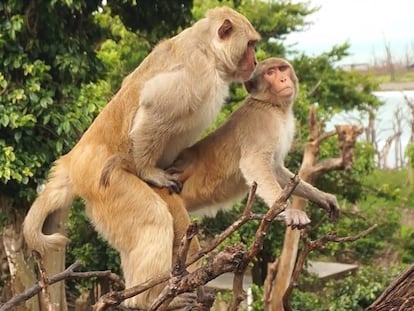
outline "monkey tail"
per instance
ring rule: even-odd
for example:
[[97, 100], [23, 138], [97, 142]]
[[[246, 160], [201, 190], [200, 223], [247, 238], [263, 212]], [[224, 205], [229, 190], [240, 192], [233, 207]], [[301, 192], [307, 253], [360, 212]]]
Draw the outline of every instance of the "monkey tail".
[[64, 164], [63, 157], [57, 161], [52, 169], [49, 179], [45, 186], [45, 188], [39, 195], [31, 207], [23, 223], [23, 233], [29, 248], [37, 251], [42, 255], [49, 250], [57, 250], [64, 247], [68, 243], [68, 238], [59, 233], [45, 234], [41, 231], [48, 216], [54, 212], [62, 209], [69, 210], [74, 199], [73, 187], [67, 169]]
[[133, 174], [136, 174], [136, 170], [132, 159], [128, 154], [122, 153], [117, 153], [110, 157], [106, 162], [103, 169], [102, 170], [100, 181], [100, 185], [104, 187], [108, 187], [110, 183], [110, 177], [114, 169], [118, 167], [124, 170]]

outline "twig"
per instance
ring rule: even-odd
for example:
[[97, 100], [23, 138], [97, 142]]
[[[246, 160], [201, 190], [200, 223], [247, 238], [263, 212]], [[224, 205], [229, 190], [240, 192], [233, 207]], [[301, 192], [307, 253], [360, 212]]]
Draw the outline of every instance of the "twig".
[[375, 224], [370, 227], [354, 236], [348, 237], [337, 237], [336, 233], [327, 234], [318, 239], [314, 241], [309, 241], [306, 236], [307, 236], [306, 229], [302, 231], [302, 239], [304, 242], [304, 247], [299, 256], [293, 272], [290, 284], [285, 293], [283, 297], [283, 303], [285, 311], [292, 311], [289, 300], [293, 289], [297, 283], [302, 270], [305, 264], [306, 259], [309, 253], [314, 250], [323, 248], [326, 243], [331, 242], [339, 243], [348, 242], [352, 242], [357, 240], [367, 235], [377, 228], [377, 224]]
[[[48, 284], [51, 285], [60, 281], [71, 278], [82, 279], [94, 277], [101, 278], [107, 278], [120, 286], [124, 287], [124, 284], [120, 278], [115, 274], [110, 271], [101, 271], [79, 272], [75, 272], [73, 271], [82, 265], [77, 261], [62, 272], [50, 277]], [[0, 307], [0, 311], [10, 310], [15, 307], [34, 296], [42, 291], [42, 287], [40, 282], [32, 287], [27, 289], [23, 292], [14, 296]]]
[[[116, 306], [126, 299], [137, 295], [157, 285], [167, 281], [170, 277], [170, 271], [167, 271], [151, 279], [144, 283], [139, 284], [133, 287], [120, 291], [113, 291], [101, 296], [94, 306], [94, 310], [97, 311], [105, 310], [110, 306]], [[242, 216], [235, 222], [217, 237], [206, 247], [196, 254], [191, 257], [186, 263], [186, 267], [194, 263], [213, 251], [219, 245], [229, 236], [249, 220], [251, 216], [250, 213], [252, 208], [257, 187], [257, 183], [253, 183], [249, 193], [248, 199]], [[257, 215], [255, 215], [255, 219], [257, 219]]]
[[324, 140], [337, 134], [336, 130], [332, 130], [328, 132], [326, 132], [320, 133], [320, 134], [317, 139], [316, 139], [314, 143], [319, 144], [317, 145], [321, 145], [321, 144]]
[[[380, 307], [396, 297], [403, 298], [401, 290], [404, 285], [408, 288], [412, 288], [412, 286], [414, 275], [414, 264], [413, 264], [395, 280], [390, 284], [387, 288], [367, 309], [367, 311], [375, 310], [377, 309], [381, 309]], [[407, 296], [412, 296], [412, 291], [409, 291]], [[411, 280], [405, 284], [403, 282], [408, 280], [407, 279]], [[400, 310], [410, 310], [408, 309], [400, 308]], [[408, 292], [406, 289], [405, 292]]]
[[[255, 241], [252, 245], [249, 251], [244, 251], [241, 245], [236, 244], [228, 247], [217, 254], [208, 257], [206, 265], [191, 273], [177, 277], [172, 280], [170, 285], [158, 298], [151, 307], [151, 310], [155, 310], [162, 305], [168, 304], [170, 299], [186, 292], [191, 292], [220, 275], [227, 272], [233, 272], [237, 275], [234, 281], [234, 290], [239, 293], [234, 299], [233, 305], [236, 307], [244, 298], [242, 284], [244, 272], [249, 262], [257, 253], [262, 247], [265, 235], [271, 223], [279, 213], [285, 209], [286, 201], [293, 191], [299, 180], [296, 175], [289, 184], [283, 190], [273, 206], [261, 220], [261, 224], [256, 233]], [[248, 221], [253, 218], [257, 220], [260, 216], [251, 213], [257, 186], [255, 182], [251, 188], [247, 202], [242, 216], [217, 237], [213, 242], [189, 259], [185, 265], [187, 267], [204, 257], [215, 249], [228, 237]], [[126, 290], [118, 292], [112, 292], [105, 295], [95, 304], [94, 311], [106, 310], [109, 306], [119, 305], [124, 300], [141, 293], [154, 286], [166, 281], [170, 278], [170, 273], [166, 272], [146, 282]], [[181, 270], [182, 258], [180, 254], [180, 261], [179, 266], [176, 271], [178, 276]]]
[[38, 268], [40, 273], [40, 279], [39, 284], [40, 284], [44, 299], [44, 302], [46, 306], [48, 311], [53, 311], [54, 309], [51, 302], [49, 287], [49, 281], [47, 273], [45, 267], [44, 263], [43, 258], [39, 252], [35, 251], [33, 251], [34, 254], [37, 261]]
[[257, 184], [258, 183], [254, 182], [251, 187], [245, 207], [242, 216], [237, 220], [218, 236], [206, 247], [202, 251], [195, 255], [190, 258], [187, 264], [191, 264], [197, 261], [215, 249], [228, 237], [237, 230], [243, 225], [247, 222], [255, 217], [254, 219], [257, 219], [256, 215], [252, 215], [251, 212], [257, 188]]
[[235, 271], [235, 276], [233, 282], [233, 297], [228, 310], [230, 311], [237, 310], [240, 303], [244, 300], [245, 296], [243, 289], [243, 280], [245, 272], [249, 262], [253, 259], [262, 248], [263, 246], [264, 239], [273, 221], [280, 213], [286, 209], [287, 205], [287, 201], [300, 181], [299, 176], [295, 175], [282, 191], [279, 196], [263, 218], [262, 219], [256, 232], [254, 240], [246, 256], [240, 265], [238, 270]]
[[186, 270], [186, 260], [191, 241], [198, 231], [198, 227], [197, 224], [191, 223], [187, 229], [186, 232], [181, 241], [177, 256], [176, 261], [173, 266], [169, 283], [162, 292], [156, 299], [152, 304], [148, 310], [149, 311], [157, 310], [160, 306], [167, 307], [171, 302], [177, 295], [177, 289], [182, 278], [189, 273]]
[[269, 309], [266, 306], [270, 303], [271, 299], [271, 295], [272, 293], [271, 289], [276, 278], [280, 260], [278, 257], [276, 260], [268, 264], [266, 279], [265, 278], [263, 293], [264, 291], [264, 302], [265, 306], [264, 311]]

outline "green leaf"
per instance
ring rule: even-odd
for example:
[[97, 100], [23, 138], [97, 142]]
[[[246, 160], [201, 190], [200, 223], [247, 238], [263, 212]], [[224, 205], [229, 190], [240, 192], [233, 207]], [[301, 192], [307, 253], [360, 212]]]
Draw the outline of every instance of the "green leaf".
[[4, 114], [0, 116], [0, 122], [3, 127], [7, 127], [10, 121], [9, 116], [6, 114]]
[[15, 132], [14, 134], [14, 138], [17, 143], [19, 142], [22, 136], [22, 132], [18, 131], [20, 132]]

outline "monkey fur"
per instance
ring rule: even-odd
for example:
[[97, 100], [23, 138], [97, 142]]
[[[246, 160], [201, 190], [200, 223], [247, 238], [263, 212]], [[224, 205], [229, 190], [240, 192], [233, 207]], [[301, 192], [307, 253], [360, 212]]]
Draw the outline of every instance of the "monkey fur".
[[[244, 16], [227, 7], [208, 10], [205, 17], [172, 38], [161, 41], [133, 72], [125, 78], [120, 89], [101, 112], [71, 151], [56, 160], [50, 172], [44, 191], [40, 193], [32, 205], [24, 221], [23, 232], [28, 246], [44, 255], [50, 250], [64, 247], [68, 239], [60, 233], [44, 234], [41, 229], [49, 215], [57, 211], [69, 211], [74, 198], [82, 198], [85, 203], [86, 212], [97, 230], [120, 254], [126, 287], [131, 287], [171, 268], [174, 230], [173, 218], [169, 212], [167, 204], [148, 184], [168, 188], [173, 191], [181, 190], [176, 177], [162, 170], [170, 166], [181, 150], [191, 145], [206, 127], [215, 119], [228, 93], [229, 84], [236, 81], [241, 82], [249, 78], [256, 65], [254, 46], [260, 37], [251, 24]], [[112, 184], [106, 188], [100, 187], [100, 176], [105, 164], [114, 154], [128, 153], [132, 155], [136, 173], [140, 178], [121, 170], [115, 170], [111, 176]], [[125, 300], [125, 306], [146, 309], [163, 289], [162, 284], [141, 295]]]

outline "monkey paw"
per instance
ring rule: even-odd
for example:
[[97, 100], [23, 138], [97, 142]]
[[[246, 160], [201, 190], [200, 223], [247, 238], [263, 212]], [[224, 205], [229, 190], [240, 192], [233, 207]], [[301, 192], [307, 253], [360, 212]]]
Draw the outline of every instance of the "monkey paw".
[[291, 226], [292, 229], [301, 229], [305, 227], [306, 225], [310, 223], [310, 220], [308, 216], [304, 211], [296, 209], [289, 208], [279, 214], [276, 218], [276, 220], [283, 221], [284, 221], [287, 226]]
[[329, 213], [329, 216], [332, 221], [336, 221], [338, 218], [340, 213], [340, 209], [336, 198], [335, 196], [330, 194], [326, 194], [326, 197], [324, 201], [322, 202], [321, 203], [322, 207]]
[[168, 173], [160, 169], [156, 168], [151, 168], [141, 172], [138, 176], [147, 183], [152, 186], [160, 188], [168, 188], [170, 193], [180, 193], [182, 189], [182, 183], [175, 178], [175, 177]]

